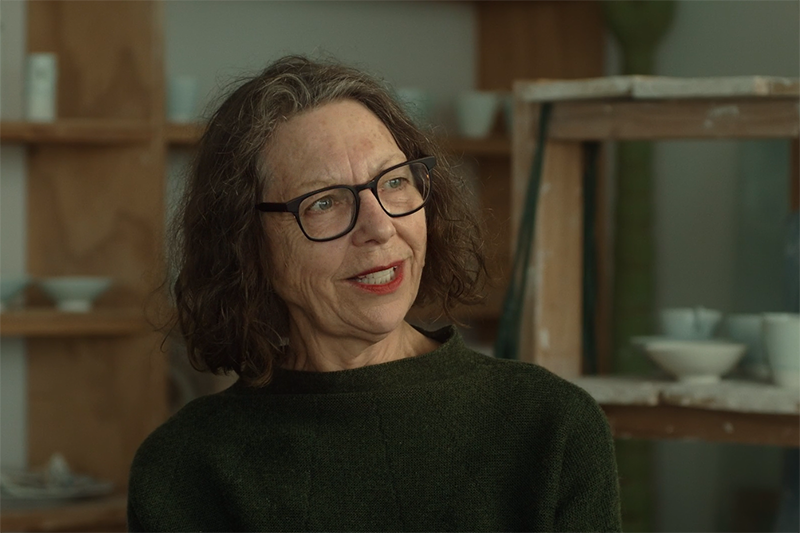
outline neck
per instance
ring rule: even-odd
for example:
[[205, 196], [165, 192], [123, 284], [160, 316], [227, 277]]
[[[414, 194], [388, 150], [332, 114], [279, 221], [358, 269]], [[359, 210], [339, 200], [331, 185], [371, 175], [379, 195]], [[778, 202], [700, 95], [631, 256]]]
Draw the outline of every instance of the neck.
[[437, 342], [423, 335], [407, 323], [403, 321], [400, 326], [379, 340], [371, 340], [356, 338], [343, 338], [317, 333], [313, 335], [303, 335], [293, 324], [290, 333], [290, 353], [283, 367], [292, 370], [326, 372], [351, 369], [388, 362], [415, 356], [430, 352], [438, 346]]

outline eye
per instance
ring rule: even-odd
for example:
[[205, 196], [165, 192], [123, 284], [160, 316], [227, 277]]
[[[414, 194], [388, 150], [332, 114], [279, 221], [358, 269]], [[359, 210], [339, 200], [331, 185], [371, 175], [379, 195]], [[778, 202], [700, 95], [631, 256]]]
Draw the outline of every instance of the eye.
[[387, 190], [396, 190], [403, 189], [408, 183], [408, 179], [404, 177], [391, 177], [386, 180], [383, 185], [383, 188]]
[[323, 212], [329, 210], [333, 208], [335, 203], [333, 197], [329, 196], [324, 196], [324, 197], [317, 199], [311, 204], [307, 207], [306, 211], [315, 212]]

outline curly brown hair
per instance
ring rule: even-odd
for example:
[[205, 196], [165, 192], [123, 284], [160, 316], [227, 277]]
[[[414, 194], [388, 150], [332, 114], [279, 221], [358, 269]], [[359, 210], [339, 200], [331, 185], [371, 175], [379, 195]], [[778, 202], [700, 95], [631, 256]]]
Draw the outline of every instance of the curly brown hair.
[[171, 229], [173, 267], [178, 275], [172, 285], [177, 324], [186, 344], [189, 359], [195, 368], [219, 373], [236, 372], [249, 386], [267, 385], [288, 333], [288, 311], [272, 287], [262, 218], [254, 206], [261, 199], [270, 178], [265, 153], [277, 126], [300, 113], [338, 100], [351, 99], [367, 107], [385, 124], [408, 159], [436, 155], [438, 163], [433, 172], [431, 196], [425, 208], [428, 240], [426, 261], [415, 305], [437, 305], [449, 319], [456, 304], [473, 304], [482, 300], [479, 292], [486, 272], [481, 220], [472, 202], [473, 193], [456, 173], [440, 148], [408, 118], [384, 84], [362, 71], [333, 62], [318, 61], [299, 56], [290, 56], [277, 60], [260, 73], [241, 82], [212, 115], [203, 134], [191, 168], [186, 189]]

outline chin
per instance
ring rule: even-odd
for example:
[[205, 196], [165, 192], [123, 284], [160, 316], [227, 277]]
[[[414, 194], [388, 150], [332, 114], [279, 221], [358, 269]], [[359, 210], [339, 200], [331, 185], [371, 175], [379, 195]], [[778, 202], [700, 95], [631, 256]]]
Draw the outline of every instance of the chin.
[[365, 310], [365, 314], [364, 318], [367, 323], [364, 328], [377, 334], [383, 336], [390, 334], [402, 325], [411, 306], [406, 301], [402, 305], [398, 302], [393, 304], [378, 307], [373, 309]]

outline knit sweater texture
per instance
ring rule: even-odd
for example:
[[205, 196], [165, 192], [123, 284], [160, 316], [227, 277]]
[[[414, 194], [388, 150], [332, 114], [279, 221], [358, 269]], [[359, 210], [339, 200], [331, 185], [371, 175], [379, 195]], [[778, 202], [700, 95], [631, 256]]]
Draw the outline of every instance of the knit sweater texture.
[[337, 372], [307, 372], [278, 369], [267, 387], [252, 388], [237, 383], [225, 391], [194, 400], [151, 434], [139, 448], [130, 471], [128, 518], [130, 531], [617, 531], [621, 529], [618, 482], [612, 439], [605, 417], [593, 399], [581, 389], [536, 365], [491, 358], [468, 349], [456, 329], [447, 328], [428, 335], [444, 343], [433, 352], [408, 359]]

